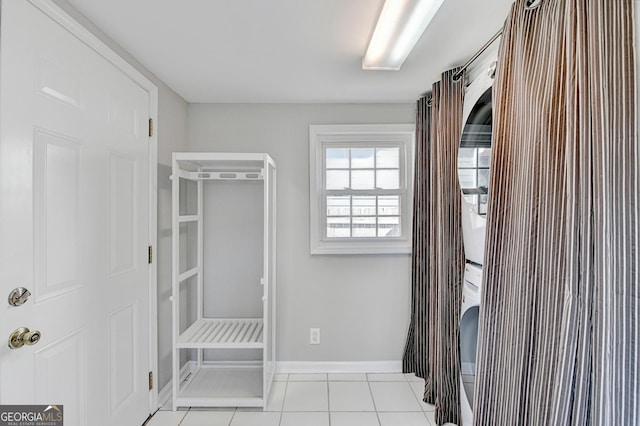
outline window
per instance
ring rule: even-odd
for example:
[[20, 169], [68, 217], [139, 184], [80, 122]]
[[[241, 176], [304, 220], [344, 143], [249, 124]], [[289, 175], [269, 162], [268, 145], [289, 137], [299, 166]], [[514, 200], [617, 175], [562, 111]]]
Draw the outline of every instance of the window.
[[489, 175], [491, 155], [491, 148], [484, 148], [478, 147], [470, 148], [461, 144], [458, 159], [458, 172], [460, 185], [466, 201], [474, 210], [478, 214], [482, 216], [486, 216], [487, 210], [487, 194], [489, 182]]
[[487, 212], [489, 177], [491, 157], [492, 117], [492, 89], [490, 86], [476, 102], [469, 115], [463, 129], [458, 157], [458, 171], [459, 181], [466, 203], [479, 215], [486, 216]]
[[311, 254], [402, 253], [411, 253], [411, 199], [414, 125], [311, 125], [310, 130], [310, 178]]

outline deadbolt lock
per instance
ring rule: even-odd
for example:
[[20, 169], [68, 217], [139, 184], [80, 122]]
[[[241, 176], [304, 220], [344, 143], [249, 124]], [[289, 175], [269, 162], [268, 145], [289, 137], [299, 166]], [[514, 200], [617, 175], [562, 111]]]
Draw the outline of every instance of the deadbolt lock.
[[9, 337], [8, 345], [10, 349], [18, 349], [25, 345], [31, 346], [37, 344], [41, 337], [40, 331], [34, 330], [32, 331], [28, 328], [24, 327], [20, 327], [13, 331]]
[[8, 303], [12, 306], [19, 306], [25, 303], [28, 299], [31, 294], [30, 291], [23, 287], [19, 287], [12, 290], [9, 295], [8, 299]]

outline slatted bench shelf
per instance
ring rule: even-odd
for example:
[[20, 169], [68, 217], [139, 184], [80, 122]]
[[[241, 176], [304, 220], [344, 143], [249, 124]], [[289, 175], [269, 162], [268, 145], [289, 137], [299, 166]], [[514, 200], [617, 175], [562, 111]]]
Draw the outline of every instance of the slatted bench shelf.
[[263, 319], [218, 319], [204, 318], [196, 321], [180, 335], [176, 346], [179, 348], [239, 348], [263, 348]]

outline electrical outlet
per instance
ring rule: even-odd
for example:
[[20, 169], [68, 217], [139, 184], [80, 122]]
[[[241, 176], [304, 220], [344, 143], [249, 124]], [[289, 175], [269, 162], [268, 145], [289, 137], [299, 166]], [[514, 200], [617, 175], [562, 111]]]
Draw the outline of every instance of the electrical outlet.
[[320, 329], [318, 328], [310, 328], [310, 342], [308, 342], [312, 345], [319, 345], [320, 343]]

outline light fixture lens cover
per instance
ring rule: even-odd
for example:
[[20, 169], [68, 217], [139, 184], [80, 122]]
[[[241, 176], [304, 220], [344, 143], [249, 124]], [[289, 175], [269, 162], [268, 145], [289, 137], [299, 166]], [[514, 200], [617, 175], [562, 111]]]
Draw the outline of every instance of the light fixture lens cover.
[[445, 0], [386, 0], [383, 7], [365, 55], [362, 61], [362, 68], [366, 70], [399, 70], [413, 48], [442, 4]]

